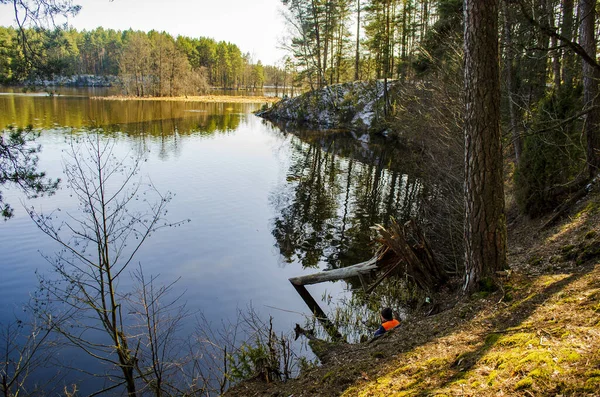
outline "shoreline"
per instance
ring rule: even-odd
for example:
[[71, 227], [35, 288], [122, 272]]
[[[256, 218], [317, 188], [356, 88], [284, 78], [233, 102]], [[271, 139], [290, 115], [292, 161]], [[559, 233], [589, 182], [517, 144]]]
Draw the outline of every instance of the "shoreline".
[[112, 96], [94, 96], [89, 98], [96, 100], [121, 101], [137, 100], [138, 101], [159, 101], [182, 102], [193, 102], [216, 103], [256, 103], [260, 104], [265, 103], [273, 103], [278, 102], [281, 98], [277, 97], [255, 96], [238, 96], [216, 95], [190, 96], [164, 97], [144, 97], [128, 96], [114, 95]]

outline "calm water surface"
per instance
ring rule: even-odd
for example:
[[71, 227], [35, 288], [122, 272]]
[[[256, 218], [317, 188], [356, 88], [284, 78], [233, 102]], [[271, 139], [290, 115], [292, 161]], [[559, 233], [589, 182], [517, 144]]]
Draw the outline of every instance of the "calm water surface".
[[[119, 153], [150, 151], [140, 173], [149, 176], [158, 190], [176, 194], [169, 206], [168, 220], [192, 220], [182, 226], [160, 230], [143, 246], [137, 257], [147, 275], [158, 275], [164, 283], [179, 279], [175, 287], [183, 292], [189, 309], [202, 311], [210, 321], [234, 320], [237, 310], [251, 304], [264, 316], [273, 315], [277, 330], [287, 332], [309, 312], [288, 281], [289, 277], [357, 263], [370, 256], [370, 225], [385, 222], [392, 215], [402, 219], [412, 212], [422, 193], [421, 185], [393, 159], [399, 157], [385, 148], [358, 143], [343, 132], [327, 134], [306, 131], [291, 133], [283, 126], [276, 126], [252, 115], [261, 104], [201, 103], [136, 101], [117, 102], [89, 99], [94, 95], [105, 94], [104, 90], [63, 90], [60, 96], [6, 92], [0, 93], [0, 125], [33, 126], [42, 130], [39, 142], [43, 147], [39, 166], [51, 177], [62, 177], [62, 159], [71, 129], [99, 127], [116, 140]], [[55, 196], [26, 200], [15, 190], [3, 188], [4, 197], [16, 208], [16, 217], [0, 224], [0, 270], [2, 281], [0, 292], [0, 317], [4, 322], [18, 312], [38, 283], [34, 272], [47, 273], [51, 268], [41, 254], [50, 255], [58, 249], [31, 221], [20, 203], [47, 212], [56, 209], [75, 212], [76, 204], [64, 185]], [[309, 286], [316, 299], [326, 293], [338, 298], [346, 286], [344, 282]]]

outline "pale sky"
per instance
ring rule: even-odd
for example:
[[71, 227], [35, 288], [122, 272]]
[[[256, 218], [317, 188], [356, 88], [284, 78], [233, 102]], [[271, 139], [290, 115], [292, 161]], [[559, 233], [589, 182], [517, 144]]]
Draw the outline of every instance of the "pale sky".
[[[211, 37], [218, 41], [224, 40], [236, 44], [244, 54], [248, 52], [253, 56], [254, 61], [261, 60], [263, 64], [275, 64], [285, 55], [284, 51], [278, 48], [285, 29], [283, 19], [280, 15], [281, 0], [113, 0], [75, 0], [74, 3], [82, 6], [80, 13], [69, 20], [69, 24], [79, 30], [85, 29], [90, 30], [99, 26], [120, 30], [132, 29], [147, 31], [151, 30], [166, 31], [174, 36], [181, 35], [192, 37]], [[10, 5], [0, 5], [0, 25], [14, 25], [14, 16]]]

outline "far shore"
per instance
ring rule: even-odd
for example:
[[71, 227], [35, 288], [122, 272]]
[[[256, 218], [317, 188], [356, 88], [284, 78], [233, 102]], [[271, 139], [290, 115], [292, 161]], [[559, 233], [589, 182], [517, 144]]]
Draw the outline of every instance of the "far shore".
[[127, 96], [118, 95], [114, 96], [95, 96], [90, 98], [97, 100], [124, 101], [132, 100], [155, 101], [170, 101], [187, 102], [224, 103], [274, 103], [279, 101], [280, 97], [254, 96], [239, 96], [217, 95], [189, 96], [165, 97], [147, 97]]

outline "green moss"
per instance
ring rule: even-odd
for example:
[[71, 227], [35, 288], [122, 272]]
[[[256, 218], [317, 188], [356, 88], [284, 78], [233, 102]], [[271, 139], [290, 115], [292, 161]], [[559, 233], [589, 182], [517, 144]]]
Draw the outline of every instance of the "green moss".
[[423, 363], [422, 364], [423, 367], [430, 367], [428, 368], [434, 367], [438, 367], [442, 366], [447, 365], [448, 361], [444, 358], [440, 357], [435, 357], [428, 360]]
[[497, 343], [501, 346], [517, 346], [524, 347], [530, 344], [538, 344], [537, 338], [534, 334], [530, 333], [517, 333], [505, 336], [499, 339]]
[[585, 376], [591, 378], [596, 377], [600, 378], [600, 370], [592, 370], [585, 373]]
[[586, 214], [590, 214], [592, 215], [598, 213], [600, 210], [600, 202], [597, 202], [592, 200], [590, 201], [589, 201], [585, 208], [580, 211], [580, 212], [576, 214], [576, 219], [577, 219]]
[[328, 342], [318, 339], [313, 339], [308, 342], [309, 345], [314, 354], [320, 359], [322, 360], [322, 359], [330, 348], [332, 347], [333, 343]]
[[599, 389], [600, 391], [600, 377], [593, 377], [589, 379], [585, 382], [584, 390], [588, 391], [593, 392], [593, 393], [598, 391]]
[[580, 360], [581, 359], [581, 355], [576, 351], [572, 349], [561, 349], [558, 354], [558, 361], [559, 363], [566, 362], [576, 362]]
[[[531, 216], [539, 216], [554, 208], [562, 201], [562, 197], [553, 194], [549, 187], [560, 185], [574, 179], [584, 165], [585, 153], [583, 145], [575, 144], [566, 148], [564, 144], [566, 138], [576, 143], [580, 134], [580, 124], [573, 123], [565, 128], [556, 128], [547, 130], [544, 134], [530, 134], [523, 138], [523, 146], [519, 163], [514, 175], [515, 189], [515, 197], [522, 210]], [[538, 101], [534, 106], [531, 113], [531, 127], [534, 131], [543, 128], [554, 120], [571, 118], [581, 109], [581, 94], [573, 90], [554, 90]]]
[[537, 366], [545, 364], [549, 366], [555, 366], [551, 353], [545, 350], [535, 350], [528, 353], [524, 358], [519, 361], [519, 364], [523, 365], [524, 364], [532, 364], [535, 366]]
[[499, 374], [497, 370], [492, 370], [494, 371], [491, 371], [487, 378], [487, 385], [489, 386], [493, 386]]
[[533, 385], [533, 381], [531, 377], [526, 377], [519, 381], [515, 386], [515, 390], [521, 390], [529, 388]]
[[543, 379], [547, 378], [552, 375], [553, 371], [547, 367], [538, 367], [529, 372], [528, 376], [529, 376], [533, 378], [539, 378]]
[[497, 343], [497, 342], [500, 338], [500, 334], [490, 334], [486, 336], [485, 342], [485, 346], [488, 347]]
[[578, 302], [578, 300], [577, 298], [568, 296], [568, 297], [563, 298], [558, 302], [561, 304], [568, 304]]
[[411, 365], [406, 365], [404, 366], [399, 368], [391, 372], [390, 375], [395, 376], [402, 374], [409, 373], [410, 373], [413, 368], [413, 366]]
[[509, 368], [514, 367], [516, 362], [521, 356], [520, 352], [514, 351], [507, 351], [503, 352], [495, 353], [490, 353], [485, 356], [482, 360], [482, 362], [489, 365], [494, 366], [494, 368], [503, 370]]
[[334, 371], [329, 371], [322, 377], [321, 381], [324, 382], [328, 381], [330, 378], [334, 377], [335, 373]]

